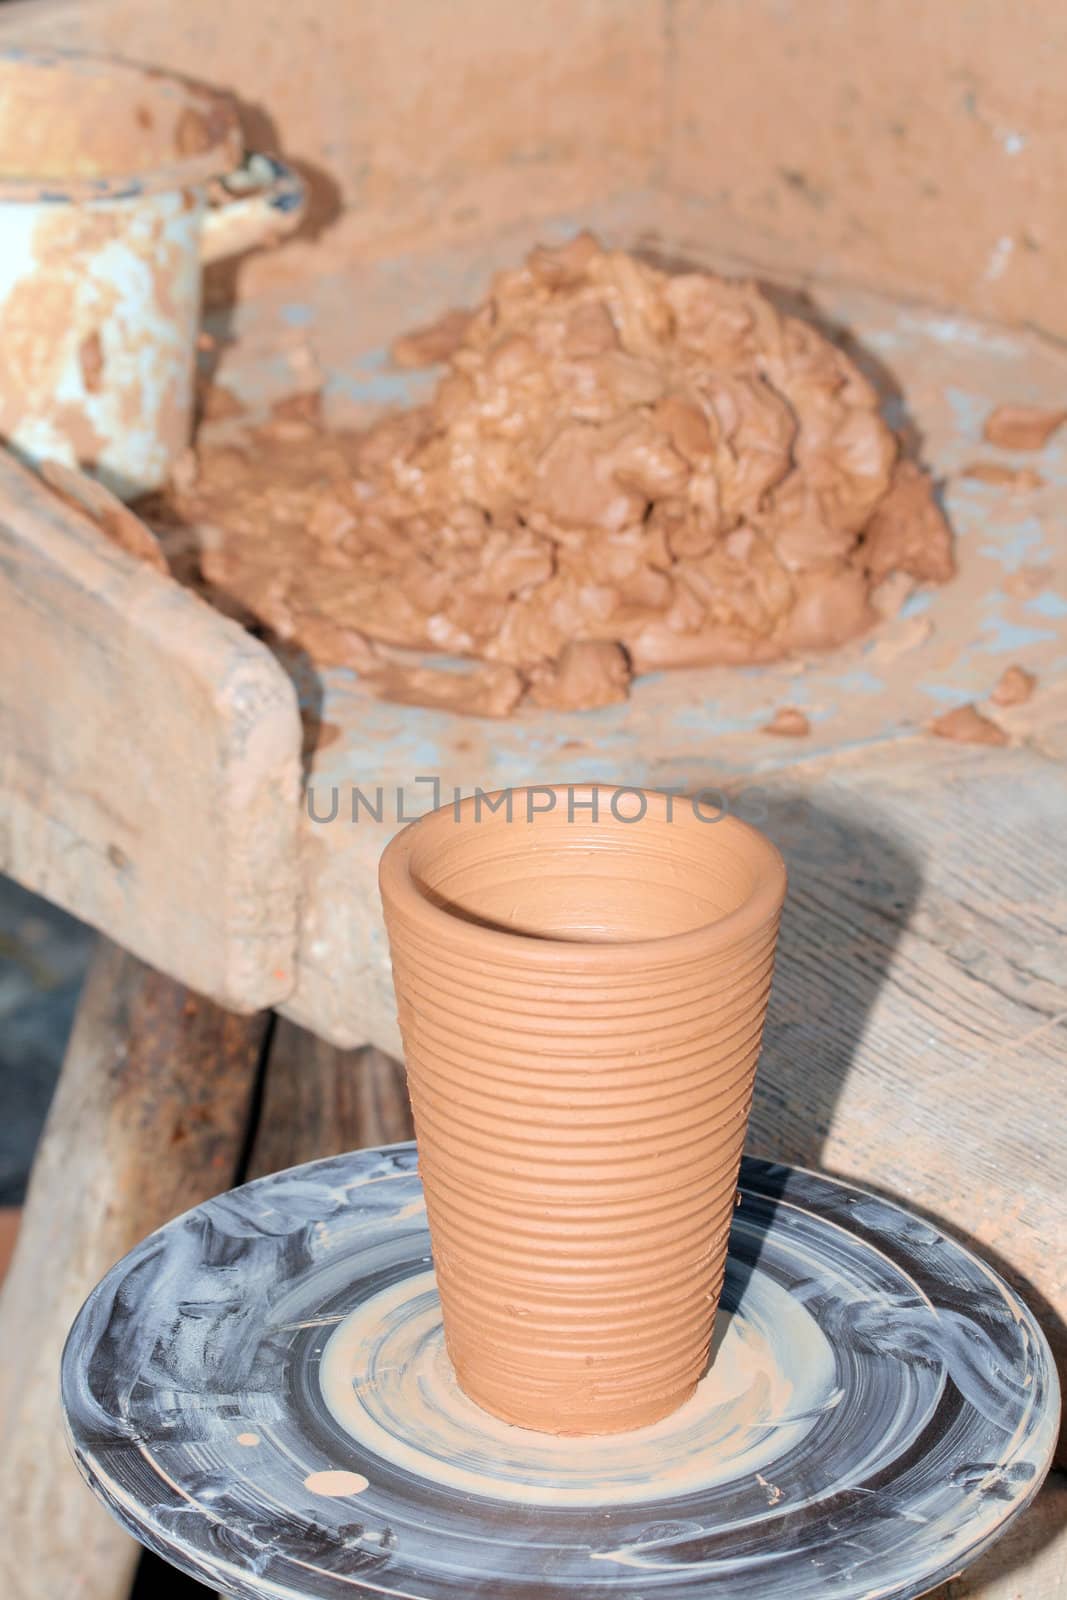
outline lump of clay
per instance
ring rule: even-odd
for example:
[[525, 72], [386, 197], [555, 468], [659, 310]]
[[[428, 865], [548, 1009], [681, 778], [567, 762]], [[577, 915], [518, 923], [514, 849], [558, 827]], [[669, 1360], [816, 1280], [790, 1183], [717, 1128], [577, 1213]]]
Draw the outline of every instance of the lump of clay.
[[1022, 493], [1042, 488], [1045, 481], [1034, 469], [1014, 467], [1001, 463], [985, 461], [973, 461], [961, 469], [962, 477], [996, 486], [1000, 486]]
[[1036, 676], [1017, 664], [1012, 664], [1005, 669], [993, 690], [990, 697], [994, 704], [1004, 707], [1009, 707], [1023, 704], [1030, 700], [1037, 684]]
[[930, 731], [936, 736], [954, 742], [1002, 747], [1010, 742], [1008, 734], [991, 719], [986, 716], [972, 703], [966, 703], [943, 714], [929, 724]]
[[1018, 404], [1002, 404], [993, 409], [984, 423], [983, 434], [988, 442], [1001, 448], [1023, 450], [1040, 450], [1067, 419], [1067, 409]]
[[247, 451], [205, 449], [182, 516], [223, 530], [222, 544], [204, 558], [209, 580], [315, 659], [334, 663], [345, 638], [471, 657], [511, 669], [535, 704], [572, 707], [608, 704], [624, 695], [629, 674], [666, 666], [761, 662], [840, 645], [878, 620], [870, 595], [895, 573], [922, 582], [944, 582], [953, 572], [950, 534], [925, 473], [904, 459], [869, 384], [849, 358], [812, 326], [779, 311], [755, 285], [696, 272], [669, 276], [583, 234], [560, 248], [534, 250], [521, 267], [496, 275], [486, 300], [474, 313], [453, 313], [399, 345], [402, 360], [443, 359], [447, 367], [430, 402], [355, 433], [328, 433], [313, 419], [249, 439]]
[[568, 710], [597, 708], [627, 699], [630, 670], [625, 653], [618, 645], [605, 641], [574, 641], [564, 646], [557, 662], [534, 670], [530, 697], [533, 703], [543, 708]]
[[771, 719], [762, 729], [764, 733], [778, 737], [801, 738], [809, 736], [811, 732], [810, 720], [800, 708], [789, 706], [784, 706], [777, 709]]

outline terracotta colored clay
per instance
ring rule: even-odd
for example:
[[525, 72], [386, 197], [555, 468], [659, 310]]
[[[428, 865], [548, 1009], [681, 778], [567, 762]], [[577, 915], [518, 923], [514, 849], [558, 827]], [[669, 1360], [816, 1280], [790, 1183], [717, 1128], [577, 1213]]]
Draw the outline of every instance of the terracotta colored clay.
[[771, 720], [763, 727], [762, 731], [771, 735], [789, 737], [807, 737], [811, 731], [810, 721], [805, 713], [797, 707], [786, 706], [777, 709]]
[[1031, 698], [1037, 683], [1037, 676], [1016, 663], [1006, 668], [992, 692], [990, 697], [995, 705], [1006, 707], [1023, 704]]
[[946, 582], [954, 573], [950, 540], [928, 476], [912, 461], [902, 461], [897, 467], [889, 491], [874, 507], [866, 529], [863, 547], [866, 568], [874, 581], [880, 584], [890, 574], [901, 571], [921, 581]]
[[216, 421], [241, 415], [245, 408], [237, 395], [230, 389], [222, 385], [211, 382], [202, 382], [197, 384], [197, 399], [199, 415], [202, 419]]
[[898, 571], [890, 574], [871, 590], [870, 601], [872, 606], [882, 620], [889, 621], [898, 616], [904, 604], [916, 588], [916, 581], [910, 574]]
[[965, 466], [960, 473], [963, 477], [997, 486], [1002, 486], [1018, 492], [1027, 492], [1043, 487], [1045, 479], [1032, 468], [1019, 468], [996, 462], [976, 461]]
[[394, 362], [401, 367], [416, 368], [433, 365], [449, 360], [462, 342], [469, 329], [473, 313], [458, 308], [447, 312], [432, 323], [401, 336], [394, 341], [391, 352]]
[[513, 791], [494, 798], [495, 812], [482, 795], [434, 812], [397, 835], [382, 857], [380, 879], [447, 1345], [461, 1385], [472, 1399], [502, 1419], [551, 1433], [614, 1432], [653, 1422], [685, 1401], [706, 1365], [772, 968], [786, 870], [775, 848], [752, 828], [705, 805], [643, 791], [567, 787]]
[[429, 706], [480, 717], [505, 717], [513, 711], [522, 697], [524, 688], [523, 680], [515, 670], [504, 665], [483, 664], [468, 672], [438, 670], [401, 661], [391, 661], [383, 651], [376, 651], [374, 659], [361, 674], [386, 699], [402, 704]]
[[[879, 618], [871, 599], [897, 574], [916, 582], [944, 582], [954, 573], [950, 534], [924, 471], [902, 458], [873, 389], [847, 355], [809, 324], [779, 311], [756, 285], [695, 272], [670, 276], [582, 234], [556, 249], [536, 248], [520, 268], [497, 274], [478, 312], [454, 312], [395, 344], [399, 361], [448, 361], [431, 401], [358, 432], [327, 432], [317, 415], [273, 419], [241, 440], [203, 449], [195, 486], [174, 496], [181, 519], [221, 530], [221, 543], [203, 557], [207, 579], [316, 661], [356, 667], [367, 637], [389, 646], [478, 658], [510, 672], [513, 693], [486, 697], [501, 715], [522, 701], [570, 710], [625, 699], [631, 672], [714, 663], [752, 663], [834, 647], [869, 628]], [[426, 674], [375, 678], [383, 693], [445, 705], [454, 692]]]
[[1009, 742], [1009, 735], [993, 721], [978, 710], [974, 703], [967, 703], [947, 712], [930, 723], [930, 731], [938, 737], [962, 743], [996, 746], [1006, 746]]
[[1054, 409], [1046, 407], [1016, 404], [1003, 404], [996, 406], [986, 419], [983, 430], [984, 437], [990, 443], [1003, 448], [1022, 450], [1040, 450], [1067, 419], [1067, 408]]
[[559, 709], [588, 709], [627, 700], [630, 677], [629, 659], [620, 645], [606, 641], [573, 641], [563, 647], [556, 662], [534, 670], [529, 698], [537, 706]]

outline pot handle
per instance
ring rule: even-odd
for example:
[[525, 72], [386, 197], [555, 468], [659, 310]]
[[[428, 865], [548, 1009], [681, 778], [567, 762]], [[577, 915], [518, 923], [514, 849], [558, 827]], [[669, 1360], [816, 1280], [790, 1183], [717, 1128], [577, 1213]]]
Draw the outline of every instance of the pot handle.
[[275, 244], [294, 230], [302, 220], [306, 202], [305, 184], [293, 169], [277, 158], [259, 153], [249, 153], [240, 166], [218, 183], [222, 194], [219, 202], [208, 207], [203, 220], [200, 249], [201, 262], [205, 265], [258, 246]]

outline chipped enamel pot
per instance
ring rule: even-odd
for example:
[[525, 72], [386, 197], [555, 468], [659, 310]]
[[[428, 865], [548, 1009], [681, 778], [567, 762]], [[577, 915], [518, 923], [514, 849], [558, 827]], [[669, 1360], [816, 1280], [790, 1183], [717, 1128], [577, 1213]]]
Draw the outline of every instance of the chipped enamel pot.
[[202, 263], [287, 234], [298, 222], [303, 204], [300, 182], [277, 161], [257, 155], [243, 160], [235, 107], [224, 97], [166, 74], [120, 62], [63, 53], [10, 50], [0, 53], [0, 437], [21, 456], [86, 468], [123, 497], [159, 487], [190, 438]]

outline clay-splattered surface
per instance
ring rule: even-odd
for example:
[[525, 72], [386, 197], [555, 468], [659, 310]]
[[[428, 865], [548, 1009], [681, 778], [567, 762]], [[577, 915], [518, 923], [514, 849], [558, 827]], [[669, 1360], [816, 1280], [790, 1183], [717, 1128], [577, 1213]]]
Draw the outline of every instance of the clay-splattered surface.
[[[906, 432], [941, 485], [943, 500], [958, 539], [959, 578], [942, 591], [911, 596], [873, 637], [827, 661], [743, 673], [716, 669], [641, 681], [631, 704], [570, 720], [526, 714], [513, 734], [491, 730], [501, 770], [515, 753], [551, 740], [585, 739], [604, 759], [645, 745], [651, 726], [666, 743], [679, 722], [698, 723], [717, 737], [754, 732], [779, 702], [800, 706], [814, 723], [813, 749], [837, 748], [854, 737], [869, 739], [919, 725], [956, 702], [985, 697], [1012, 660], [1055, 676], [1067, 659], [1060, 641], [1067, 612], [1067, 575], [1052, 531], [1067, 483], [1067, 433], [1022, 458], [983, 444], [980, 430], [993, 398], [1014, 394], [1051, 403], [1067, 389], [1067, 354], [1035, 336], [929, 312], [852, 290], [825, 288], [812, 297], [814, 315], [848, 331], [847, 347], [882, 390], [885, 415]], [[323, 382], [327, 408], [332, 417], [363, 416], [419, 398], [436, 376], [399, 370], [388, 361], [389, 339], [412, 322], [476, 298], [492, 268], [514, 260], [522, 246], [507, 232], [480, 250], [406, 257], [382, 267], [365, 263], [357, 279], [330, 275], [306, 286], [300, 298], [266, 301], [235, 313], [233, 350], [223, 351], [219, 376], [253, 406], [290, 388]], [[457, 738], [479, 736], [447, 716], [366, 708], [351, 674], [326, 676], [324, 717], [366, 727], [379, 751], [384, 745], [401, 755], [405, 727], [413, 744], [447, 750]], [[707, 262], [710, 254], [700, 210], [676, 212], [671, 234], [638, 198], [607, 207], [594, 219], [611, 239], [680, 261]], [[963, 475], [976, 454], [1040, 467], [1042, 484], [1022, 491]], [[545, 231], [557, 240], [573, 232], [577, 221], [566, 217]], [[335, 749], [323, 775], [338, 770], [344, 751]]]
[[0, 435], [28, 458], [89, 467], [124, 496], [158, 485], [187, 440], [192, 414], [191, 349], [200, 301], [198, 241], [203, 195], [175, 191], [84, 206], [9, 203], [4, 239], [5, 274], [0, 286]]
[[[562, 779], [648, 783], [739, 778], [868, 751], [914, 736], [935, 747], [927, 725], [952, 707], [974, 701], [1019, 745], [1045, 754], [1059, 748], [1054, 730], [1064, 667], [1067, 569], [1055, 532], [1067, 482], [1067, 435], [1019, 458], [982, 440], [982, 423], [998, 398], [1055, 406], [1067, 387], [1067, 355], [1035, 334], [995, 327], [851, 290], [823, 286], [813, 297], [814, 313], [849, 330], [848, 349], [881, 388], [887, 417], [907, 434], [938, 481], [957, 540], [958, 577], [942, 589], [911, 596], [870, 635], [831, 657], [754, 669], [714, 668], [644, 676], [627, 703], [584, 713], [524, 711], [507, 726], [382, 701], [351, 671], [299, 672], [309, 725], [314, 817], [305, 821], [306, 902], [293, 1016], [339, 1043], [373, 1041], [397, 1048], [373, 872], [390, 828], [453, 790]], [[293, 389], [323, 387], [327, 414], [335, 421], [365, 418], [424, 395], [434, 376], [394, 369], [386, 353], [394, 335], [455, 305], [473, 303], [493, 269], [513, 262], [531, 242], [529, 231], [504, 230], [478, 247], [373, 261], [245, 306], [212, 326], [222, 340], [217, 377], [254, 410]], [[694, 202], [671, 209], [640, 193], [538, 230], [544, 238], [563, 239], [587, 221], [611, 243], [648, 250], [662, 259], [744, 270], [746, 263], [714, 255], [708, 208]], [[977, 455], [1040, 468], [1041, 485], [1021, 491], [964, 475]], [[1038, 687], [1025, 705], [990, 707], [988, 699], [1006, 667], [1017, 664], [1037, 677]], [[798, 710], [810, 725], [810, 736], [775, 739], [762, 731], [782, 705]], [[357, 789], [382, 811], [380, 826], [360, 803], [352, 823], [353, 793]]]
[[[391, 333], [477, 294], [488, 266], [514, 259], [543, 229], [507, 223], [571, 206], [570, 228], [593, 222], [620, 244], [652, 232], [672, 250], [725, 267], [756, 262], [794, 282], [834, 271], [1062, 331], [1062, 29], [1050, 8], [1021, 26], [1009, 0], [963, 8], [879, 7], [844, 29], [838, 5], [588, 3], [521, 10], [478, 2], [464, 27], [430, 4], [352, 8], [347, 0], [258, 4], [251, 49], [248, 6], [192, 0], [177, 13], [131, 0], [0, 6], [3, 31], [168, 63], [239, 87], [249, 128], [262, 138], [275, 118], [284, 148], [316, 171], [316, 224], [296, 247], [244, 265], [241, 288], [267, 297], [235, 318], [252, 395], [327, 379], [333, 401], [379, 407], [411, 392], [383, 360]], [[783, 937], [780, 1027], [772, 1027], [754, 1135], [763, 1143], [882, 1183], [977, 1234], [1064, 1308], [1064, 1283], [1047, 1245], [1064, 1223], [1053, 1105], [1061, 1088], [1064, 1014], [1060, 827], [1065, 706], [1055, 682], [1065, 586], [1051, 570], [1063, 487], [1062, 437], [1049, 458], [995, 453], [980, 437], [981, 420], [998, 400], [1063, 405], [1063, 357], [1026, 335], [884, 305], [876, 318], [850, 296], [828, 299], [905, 379], [940, 475], [990, 461], [998, 473], [947, 488], [966, 558], [959, 617], [973, 623], [972, 650], [960, 649], [940, 608], [890, 624], [892, 661], [839, 663], [851, 682], [798, 674], [813, 739], [751, 738], [776, 706], [795, 704], [794, 680], [702, 674], [659, 716], [665, 759], [660, 765], [655, 715], [641, 715], [634, 747], [603, 712], [574, 718], [557, 746], [535, 724], [502, 754], [502, 770], [588, 776], [716, 782], [724, 772], [777, 774], [782, 808], [770, 821], [791, 851], [794, 889]], [[396, 1043], [372, 880], [377, 847], [344, 827], [307, 829], [307, 897], [297, 1011], [323, 1034]], [[420, 712], [370, 725], [351, 681], [308, 686], [320, 772], [375, 779], [352, 725], [433, 773], [442, 751], [439, 720]], [[1013, 660], [1039, 675], [1030, 703], [991, 712], [1011, 730], [1015, 748], [979, 750], [897, 733], [958, 702], [982, 698]], [[1026, 1574], [1012, 1553], [988, 1593], [1005, 1600], [1060, 1592], [1025, 1518]], [[445, 742], [447, 782], [476, 783], [494, 769], [493, 731], [471, 723]], [[590, 197], [665, 178], [699, 197], [683, 210], [659, 191], [621, 209], [614, 231]], [[101, 921], [116, 926], [116, 869], [83, 849], [84, 882], [97, 882]], [[1034, 473], [1044, 481], [1016, 496], [1003, 472]], [[418, 253], [462, 241], [445, 270]], [[323, 16], [330, 16], [330, 56], [345, 69], [323, 74]], [[779, 114], [790, 118], [790, 160], [782, 162]], [[323, 237], [340, 192], [351, 208]], [[411, 48], [392, 48], [399, 17]], [[169, 938], [182, 951], [190, 936], [184, 923]]]
[[1067, 47], [1061, 19], [1047, 12], [1048, 31], [1022, 33], [1011, 0], [932, 9], [917, 0], [841, 10], [834, 1], [680, 0], [672, 6], [668, 74], [667, 182], [696, 195], [714, 195], [726, 214], [763, 236], [763, 258], [821, 270], [831, 259], [843, 276], [1021, 323], [1032, 320], [1062, 334], [1063, 313], [1053, 309], [1055, 273], [1064, 242], [1052, 197], [1064, 181], [1064, 145], [1053, 118]]
[[500, 1424], [461, 1396], [444, 1356], [422, 1196], [411, 1145], [356, 1153], [270, 1177], [202, 1206], [147, 1240], [109, 1274], [77, 1319], [63, 1362], [64, 1397], [75, 1456], [91, 1484], [130, 1531], [190, 1573], [238, 1596], [389, 1595], [435, 1600], [476, 1592], [589, 1600], [603, 1594], [683, 1600], [724, 1582], [733, 1596], [825, 1600], [915, 1596], [974, 1557], [1035, 1494], [1052, 1452], [1058, 1389], [1046, 1346], [1029, 1313], [991, 1271], [931, 1226], [874, 1197], [815, 1176], [755, 1161], [744, 1165], [715, 1360], [692, 1400], [662, 1423], [608, 1440], [559, 1439]]
[[[202, 558], [204, 577], [316, 666], [351, 668], [390, 689], [374, 658], [379, 643], [486, 660], [500, 682], [492, 707], [457, 707], [505, 712], [525, 694], [542, 709], [587, 710], [625, 699], [627, 675], [681, 666], [748, 665], [834, 649], [901, 606], [920, 585], [952, 579], [951, 535], [928, 474], [907, 456], [881, 412], [878, 390], [841, 348], [808, 320], [783, 313], [754, 282], [694, 271], [666, 273], [583, 232], [557, 247], [538, 246], [487, 285], [476, 311], [450, 310], [429, 328], [394, 342], [393, 359], [407, 368], [446, 364], [430, 404], [389, 413], [363, 433], [323, 429], [308, 394], [280, 403], [269, 423], [215, 449], [201, 441], [193, 486], [172, 491], [175, 519], [218, 531]], [[467, 674], [472, 693], [485, 679]]]

